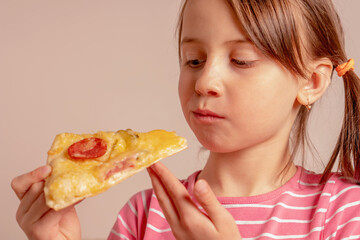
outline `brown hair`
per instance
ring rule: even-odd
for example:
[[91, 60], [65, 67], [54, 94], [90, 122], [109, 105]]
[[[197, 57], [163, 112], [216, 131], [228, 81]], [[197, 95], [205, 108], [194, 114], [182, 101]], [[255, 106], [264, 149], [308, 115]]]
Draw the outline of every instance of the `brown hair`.
[[[306, 58], [314, 59], [327, 58], [331, 61], [334, 67], [347, 61], [344, 45], [344, 37], [339, 17], [331, 0], [224, 0], [237, 17], [243, 32], [252, 43], [264, 53], [280, 63], [294, 74], [307, 79]], [[360, 114], [359, 110], [360, 100], [360, 78], [351, 70], [343, 76], [345, 93], [345, 109], [343, 122], [340, 134], [331, 157], [324, 171], [320, 182], [324, 182], [328, 179], [337, 159], [338, 159], [338, 172], [347, 178], [360, 181]], [[303, 157], [306, 145], [311, 146], [306, 127], [309, 113], [303, 105], [297, 115], [292, 131], [292, 151], [288, 167], [297, 153], [301, 148]], [[189, 0], [185, 0], [179, 16], [178, 29], [178, 40], [180, 45], [184, 12], [186, 5]], [[181, 60], [180, 48], [179, 55]]]

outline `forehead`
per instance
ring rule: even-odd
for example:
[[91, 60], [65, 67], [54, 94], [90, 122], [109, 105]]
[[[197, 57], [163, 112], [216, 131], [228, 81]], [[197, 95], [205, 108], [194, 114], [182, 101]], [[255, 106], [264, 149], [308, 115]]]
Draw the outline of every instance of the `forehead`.
[[245, 39], [244, 34], [241, 32], [239, 23], [234, 13], [225, 0], [189, 0], [186, 5], [184, 12], [182, 32], [182, 39], [187, 38], [195, 38], [204, 41], [226, 41], [236, 39]]

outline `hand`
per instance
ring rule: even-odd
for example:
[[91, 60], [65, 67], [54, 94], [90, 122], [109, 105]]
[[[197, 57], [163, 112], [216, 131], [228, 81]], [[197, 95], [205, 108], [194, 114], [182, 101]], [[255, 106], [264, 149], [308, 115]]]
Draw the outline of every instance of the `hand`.
[[12, 180], [11, 185], [18, 198], [21, 200], [16, 215], [17, 222], [29, 239], [43, 240], [60, 240], [69, 239], [73, 240], [77, 239], [81, 239], [80, 226], [79, 221], [74, 206], [69, 207], [58, 211], [54, 210], [46, 206], [43, 189], [44, 185], [44, 179], [50, 174], [51, 170], [50, 166], [44, 166], [22, 175], [18, 176]]
[[194, 187], [194, 194], [196, 199], [203, 208], [206, 214], [200, 211], [192, 200], [187, 190], [171, 172], [161, 163], [157, 163], [148, 168], [148, 170], [156, 196], [173, 233], [177, 240], [198, 240], [202, 239], [215, 240], [226, 239], [237, 240], [241, 240], [241, 237], [232, 215], [221, 205], [205, 180], [198, 180]]

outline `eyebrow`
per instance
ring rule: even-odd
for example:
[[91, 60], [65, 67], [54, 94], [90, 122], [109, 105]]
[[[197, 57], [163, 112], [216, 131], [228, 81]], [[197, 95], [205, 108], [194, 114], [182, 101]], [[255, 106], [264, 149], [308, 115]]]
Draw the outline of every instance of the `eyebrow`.
[[[203, 42], [201, 40], [196, 38], [185, 37], [181, 40], [180, 45], [180, 46], [184, 44], [185, 43], [199, 43]], [[235, 40], [230, 40], [225, 42], [224, 45], [229, 45], [239, 43], [247, 43], [251, 42], [247, 39], [233, 39]]]

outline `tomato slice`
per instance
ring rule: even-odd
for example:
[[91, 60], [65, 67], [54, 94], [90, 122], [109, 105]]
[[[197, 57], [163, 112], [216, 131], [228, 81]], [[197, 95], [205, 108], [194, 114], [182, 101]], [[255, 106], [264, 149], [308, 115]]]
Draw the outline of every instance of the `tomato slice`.
[[94, 159], [102, 156], [106, 153], [107, 149], [107, 144], [105, 140], [98, 138], [92, 137], [90, 138], [86, 138], [72, 144], [68, 149], [68, 155], [69, 155], [71, 159], [79, 160], [90, 159]]

